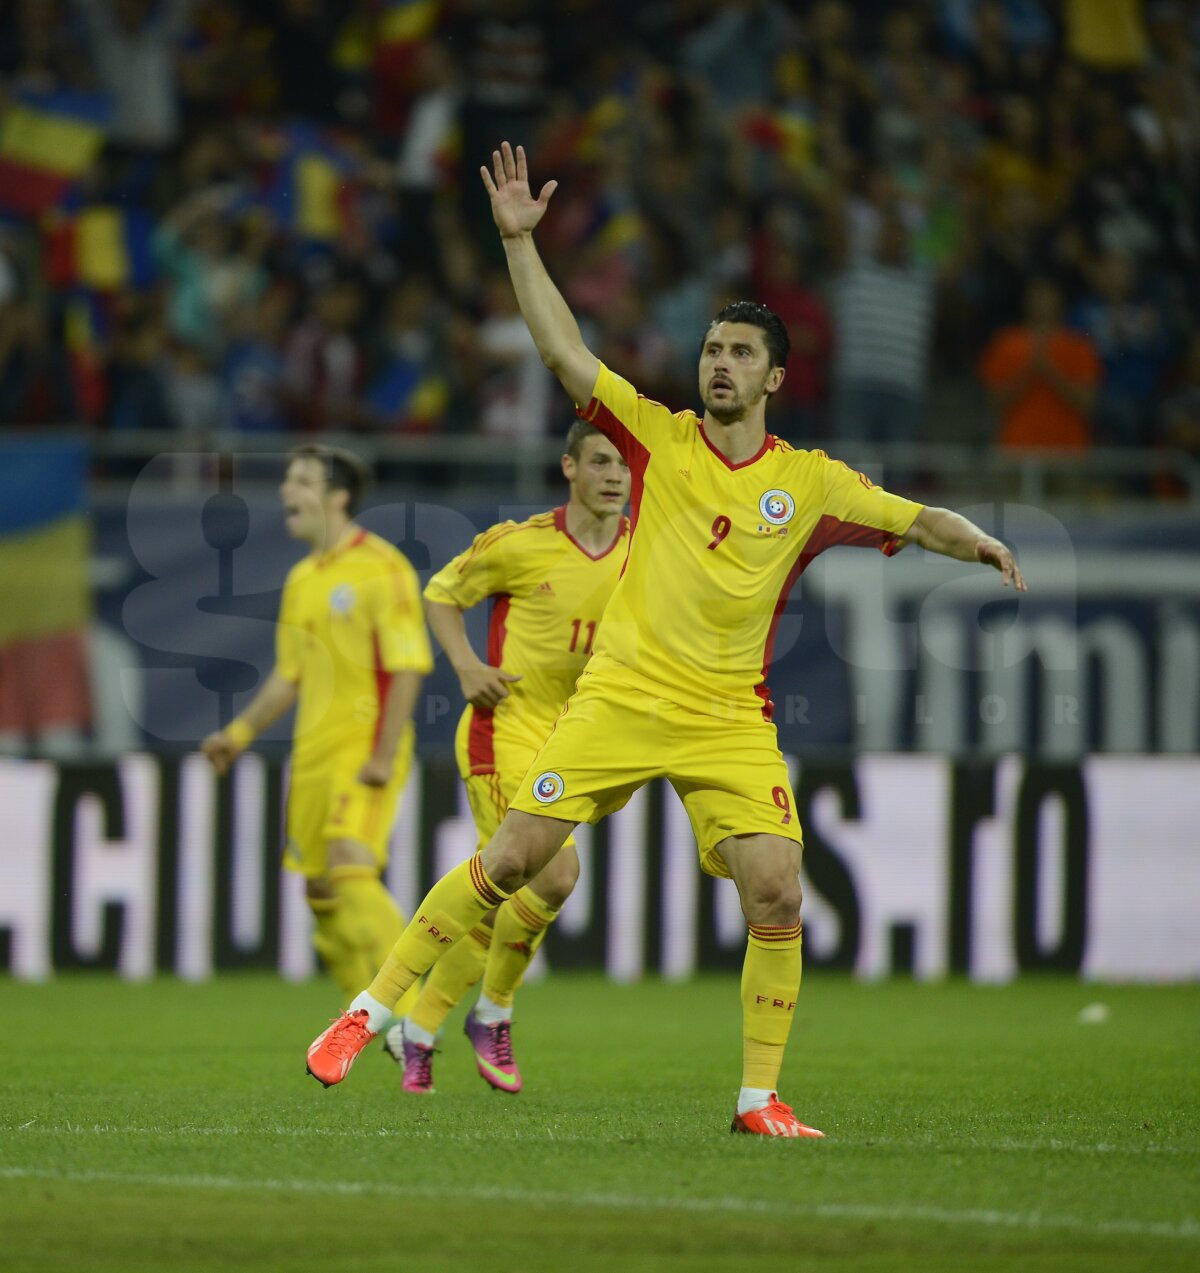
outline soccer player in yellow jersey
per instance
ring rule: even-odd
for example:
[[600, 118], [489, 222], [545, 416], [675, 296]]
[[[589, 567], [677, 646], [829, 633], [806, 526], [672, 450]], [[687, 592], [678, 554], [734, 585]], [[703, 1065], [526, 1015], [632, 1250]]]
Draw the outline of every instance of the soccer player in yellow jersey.
[[410, 768], [413, 749], [412, 713], [421, 685], [432, 664], [416, 572], [397, 548], [352, 521], [367, 484], [367, 472], [357, 456], [310, 444], [292, 452], [280, 490], [288, 533], [307, 544], [311, 552], [292, 568], [285, 583], [276, 633], [276, 665], [242, 715], [203, 741], [202, 750], [222, 775], [258, 734], [298, 700], [287, 803], [284, 866], [305, 876], [307, 897], [316, 922], [314, 945], [348, 1000], [371, 975], [404, 926], [402, 916], [381, 880], [398, 797]]
[[[588, 660], [602, 614], [624, 566], [629, 530], [623, 511], [631, 488], [628, 464], [597, 428], [577, 420], [568, 433], [562, 467], [571, 492], [565, 505], [518, 523], [504, 522], [487, 530], [427, 583], [425, 597], [429, 624], [456, 672], [467, 704], [456, 735], [456, 755], [482, 848], [496, 833], [520, 784]], [[501, 905], [493, 923], [487, 915], [435, 966], [406, 1020], [388, 1029], [384, 1046], [404, 1067], [403, 1090], [431, 1093], [433, 1044], [449, 1012], [482, 976], [482, 993], [465, 1022], [481, 1077], [499, 1091], [518, 1093], [523, 1083], [512, 1052], [511, 1019], [514, 994], [547, 929], [574, 887], [580, 869], [571, 837], [537, 876]], [[490, 597], [493, 601], [485, 663], [468, 641], [462, 612]]]
[[533, 198], [523, 151], [505, 143], [483, 174], [521, 311], [544, 360], [588, 420], [605, 432], [631, 465], [633, 536], [625, 571], [607, 608], [591, 661], [488, 846], [433, 887], [372, 983], [309, 1048], [309, 1067], [323, 1082], [340, 1081], [356, 1055], [387, 1021], [398, 997], [487, 911], [535, 877], [579, 821], [593, 821], [621, 807], [638, 787], [657, 775], [670, 780], [690, 816], [705, 871], [734, 879], [750, 931], [741, 984], [744, 1042], [742, 1084], [730, 1130], [767, 1136], [821, 1137], [778, 1098], [777, 1085], [801, 978], [801, 833], [784, 761], [778, 749], [766, 679], [776, 622], [799, 574], [818, 553], [834, 544], [857, 544], [892, 554], [909, 542], [954, 558], [993, 565], [1019, 591], [1026, 586], [1008, 548], [953, 511], [923, 507], [885, 491], [820, 451], [798, 451], [765, 431], [765, 408], [783, 380], [788, 342], [784, 324], [764, 306], [738, 301], [716, 314], [703, 337], [699, 362], [700, 417], [645, 399], [587, 350], [575, 319], [542, 264], [531, 237], [556, 187], [551, 181]]

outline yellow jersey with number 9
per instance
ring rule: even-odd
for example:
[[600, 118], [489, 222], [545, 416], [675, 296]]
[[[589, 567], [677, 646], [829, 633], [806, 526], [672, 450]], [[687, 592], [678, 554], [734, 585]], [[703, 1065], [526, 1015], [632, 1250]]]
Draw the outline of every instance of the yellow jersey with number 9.
[[699, 710], [738, 718], [752, 714], [772, 715], [766, 680], [776, 626], [795, 581], [814, 556], [837, 543], [876, 547], [889, 555], [897, 551], [922, 506], [876, 487], [866, 477], [820, 451], [798, 450], [768, 432], [757, 455], [732, 465], [707, 438], [701, 420], [690, 409], [677, 413], [638, 394], [629, 383], [601, 365], [591, 399], [578, 414], [607, 434], [632, 470], [631, 515], [634, 530], [626, 569], [608, 607], [589, 671], [601, 674], [609, 669], [634, 688]]

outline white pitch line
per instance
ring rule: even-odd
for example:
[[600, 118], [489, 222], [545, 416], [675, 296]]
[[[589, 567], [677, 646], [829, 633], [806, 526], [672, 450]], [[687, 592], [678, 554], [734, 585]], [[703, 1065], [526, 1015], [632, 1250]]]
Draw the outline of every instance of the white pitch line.
[[[346, 1129], [273, 1124], [262, 1126], [213, 1125], [138, 1126], [98, 1123], [44, 1123], [34, 1120], [0, 1130], [41, 1135], [67, 1134], [100, 1136], [225, 1137], [338, 1138], [393, 1137], [447, 1141], [480, 1142], [489, 1139], [473, 1132], [399, 1126]], [[866, 1136], [852, 1137], [831, 1135], [821, 1148], [823, 1153], [839, 1147], [930, 1150], [941, 1152], [1003, 1152], [1024, 1153], [1047, 1152], [1093, 1156], [1108, 1155], [1200, 1155], [1200, 1147], [1163, 1144], [1080, 1143], [1054, 1139], [1036, 1140], [963, 1138], [946, 1140], [916, 1135], [906, 1138]], [[600, 1143], [626, 1140], [625, 1136], [563, 1135], [548, 1127], [531, 1133], [519, 1129], [505, 1130], [504, 1139], [538, 1142], [550, 1139], [558, 1143]]]
[[866, 1204], [801, 1203], [793, 1205], [756, 1199], [659, 1197], [469, 1186], [441, 1189], [367, 1181], [320, 1181], [304, 1179], [249, 1179], [210, 1175], [174, 1175], [0, 1167], [0, 1179], [95, 1183], [233, 1191], [242, 1190], [352, 1196], [380, 1195], [399, 1198], [430, 1200], [458, 1199], [475, 1202], [498, 1202], [528, 1206], [580, 1207], [627, 1212], [631, 1210], [743, 1214], [747, 1213], [872, 1222], [921, 1222], [1030, 1231], [1061, 1230], [1096, 1236], [1153, 1237], [1192, 1241], [1200, 1239], [1200, 1222], [1190, 1218], [1179, 1222], [1126, 1219], [1091, 1220], [1077, 1216], [971, 1208], [955, 1209], [920, 1204], [881, 1206]]

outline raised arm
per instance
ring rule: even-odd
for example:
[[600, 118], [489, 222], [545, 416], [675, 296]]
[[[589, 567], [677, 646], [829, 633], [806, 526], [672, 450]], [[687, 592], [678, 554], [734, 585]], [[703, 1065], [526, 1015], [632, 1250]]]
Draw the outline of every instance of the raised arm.
[[918, 515], [904, 539], [928, 550], [963, 561], [979, 561], [1000, 571], [1004, 587], [1011, 582], [1018, 592], [1027, 592], [1027, 586], [1010, 550], [1000, 541], [988, 535], [967, 519], [947, 508], [925, 507]]
[[532, 198], [524, 149], [517, 145], [515, 152], [506, 140], [492, 156], [492, 172], [485, 165], [479, 170], [490, 197], [493, 216], [501, 236], [519, 308], [545, 365], [552, 371], [578, 406], [588, 404], [599, 372], [599, 361], [584, 344], [577, 322], [545, 268], [533, 241], [532, 232], [544, 215], [558, 182], [546, 182], [537, 199]]

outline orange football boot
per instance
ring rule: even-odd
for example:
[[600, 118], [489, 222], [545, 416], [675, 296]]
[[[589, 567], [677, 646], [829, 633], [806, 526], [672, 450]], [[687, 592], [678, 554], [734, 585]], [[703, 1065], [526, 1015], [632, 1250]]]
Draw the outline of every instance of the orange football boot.
[[777, 1094], [772, 1093], [771, 1099], [765, 1107], [742, 1114], [735, 1114], [730, 1129], [732, 1133], [749, 1134], [776, 1137], [824, 1139], [824, 1132], [801, 1123], [795, 1116], [791, 1108], [779, 1100]]
[[307, 1072], [319, 1081], [327, 1088], [342, 1081], [359, 1054], [378, 1034], [368, 1028], [368, 1014], [364, 1009], [353, 1012], [347, 1012], [334, 1019], [332, 1024], [313, 1041], [307, 1052]]

